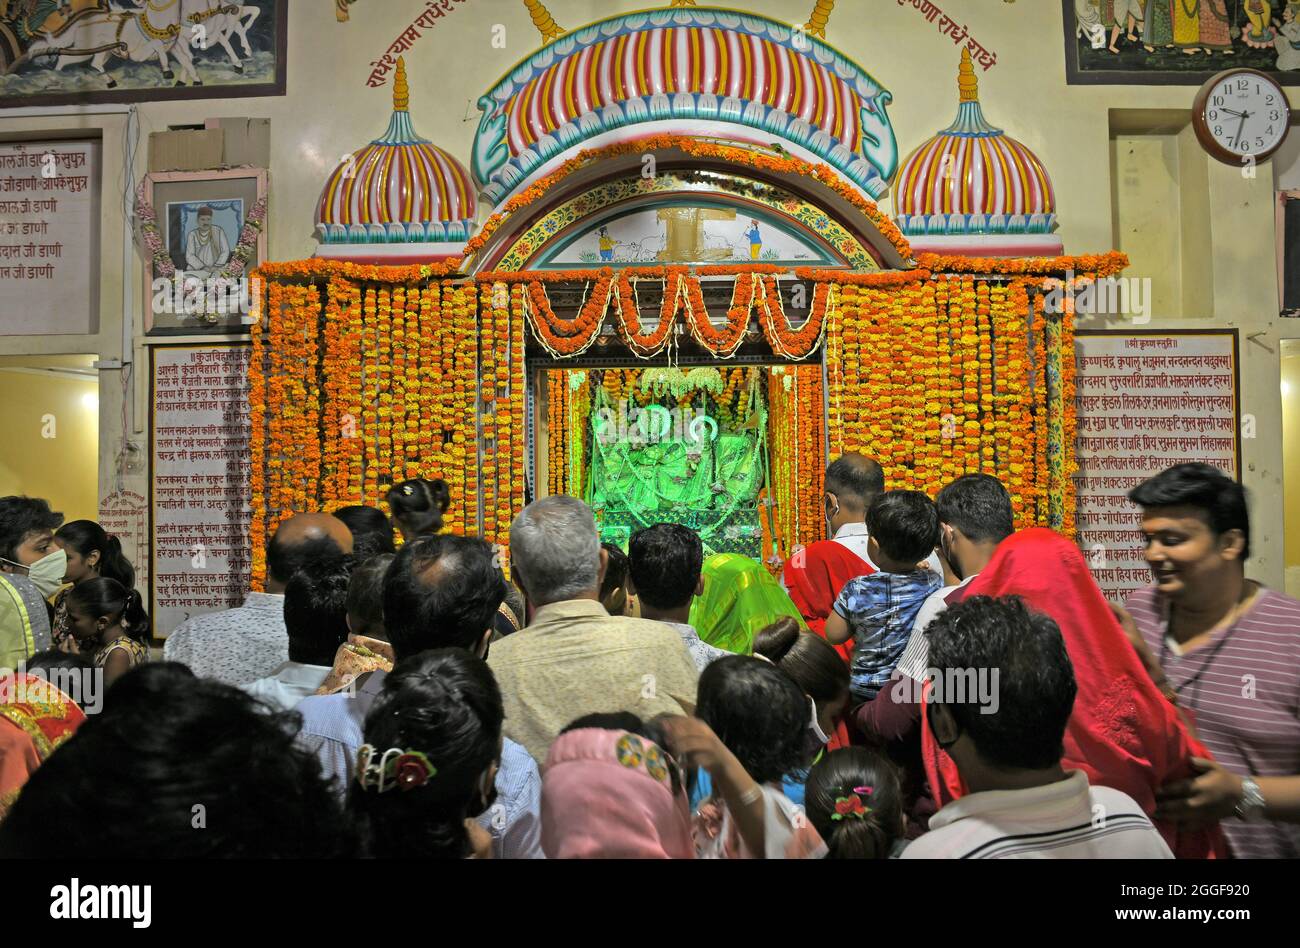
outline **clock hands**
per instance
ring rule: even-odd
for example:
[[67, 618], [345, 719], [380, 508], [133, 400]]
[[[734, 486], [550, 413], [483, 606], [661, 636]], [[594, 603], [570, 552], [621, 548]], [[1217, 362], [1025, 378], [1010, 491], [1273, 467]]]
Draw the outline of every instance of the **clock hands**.
[[1250, 114], [1250, 113], [1241, 113], [1241, 120], [1236, 138], [1231, 146], [1234, 151], [1236, 150], [1240, 142], [1241, 134], [1244, 129], [1245, 123]]

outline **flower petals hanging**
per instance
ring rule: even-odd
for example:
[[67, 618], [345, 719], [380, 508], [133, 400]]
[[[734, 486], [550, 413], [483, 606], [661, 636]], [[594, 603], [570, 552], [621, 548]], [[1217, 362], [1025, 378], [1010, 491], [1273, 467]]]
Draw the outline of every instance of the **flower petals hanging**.
[[793, 330], [784, 311], [779, 289], [774, 276], [762, 277], [762, 295], [761, 322], [765, 337], [774, 354], [795, 361], [802, 360], [812, 353], [820, 344], [824, 330], [833, 287], [831, 283], [817, 283], [814, 287], [813, 303], [808, 317], [798, 331]]
[[555, 313], [543, 283], [539, 281], [529, 281], [524, 296], [524, 306], [535, 334], [543, 346], [555, 358], [567, 358], [579, 355], [591, 346], [597, 338], [611, 299], [612, 272], [602, 271], [573, 319], [563, 319]]

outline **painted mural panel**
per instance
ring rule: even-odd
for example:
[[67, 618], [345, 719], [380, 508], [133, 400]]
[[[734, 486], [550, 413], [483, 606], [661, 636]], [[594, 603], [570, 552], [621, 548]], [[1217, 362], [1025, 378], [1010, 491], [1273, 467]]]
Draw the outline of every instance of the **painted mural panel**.
[[1247, 67], [1275, 74], [1284, 84], [1300, 84], [1300, 0], [1062, 0], [1068, 80], [1072, 83], [1173, 84], [1199, 85], [1224, 68]]
[[117, 0], [0, 0], [0, 107], [284, 94], [287, 0]]

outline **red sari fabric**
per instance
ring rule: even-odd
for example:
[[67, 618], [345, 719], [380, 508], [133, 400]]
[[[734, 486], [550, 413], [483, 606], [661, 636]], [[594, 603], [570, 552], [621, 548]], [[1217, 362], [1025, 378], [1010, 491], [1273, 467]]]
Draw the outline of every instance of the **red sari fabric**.
[[[1092, 784], [1118, 789], [1133, 798], [1150, 817], [1155, 808], [1155, 792], [1165, 783], [1193, 775], [1190, 758], [1213, 756], [1188, 731], [1175, 710], [1150, 679], [1093, 578], [1078, 548], [1064, 537], [1046, 528], [1031, 528], [1002, 541], [987, 567], [966, 588], [967, 597], [1019, 595], [1031, 609], [1051, 616], [1060, 627], [1079, 688], [1064, 740], [1063, 768], [1084, 770]], [[923, 749], [926, 772], [939, 807], [966, 793], [954, 762], [936, 743], [927, 714], [922, 713]], [[1193, 831], [1171, 822], [1154, 822], [1177, 858], [1206, 858], [1226, 855], [1226, 845], [1220, 828]]]
[[[832, 540], [822, 540], [812, 544], [793, 556], [785, 565], [783, 579], [791, 599], [811, 630], [824, 638], [826, 621], [844, 585], [855, 578], [873, 573], [874, 569], [864, 560], [843, 545]], [[834, 647], [847, 663], [851, 658], [854, 644], [850, 641]]]
[[77, 704], [61, 691], [40, 677], [25, 674], [0, 678], [0, 820], [6, 815], [22, 787], [43, 761], [84, 722], [85, 716]]

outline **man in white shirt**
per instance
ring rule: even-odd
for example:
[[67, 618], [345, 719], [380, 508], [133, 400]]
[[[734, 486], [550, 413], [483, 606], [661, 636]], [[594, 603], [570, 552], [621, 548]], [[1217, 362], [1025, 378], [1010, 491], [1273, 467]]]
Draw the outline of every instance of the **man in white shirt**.
[[962, 475], [944, 487], [935, 498], [941, 530], [940, 543], [944, 558], [960, 581], [957, 585], [940, 588], [924, 602], [914, 621], [912, 633], [898, 666], [899, 671], [918, 681], [923, 680], [927, 664], [928, 642], [924, 630], [947, 607], [961, 601], [965, 595], [965, 589], [991, 559], [999, 543], [1014, 532], [1014, 515], [1010, 495], [998, 479], [982, 472]]
[[[877, 462], [859, 453], [850, 452], [843, 455], [828, 466], [825, 477], [824, 511], [829, 527], [829, 538], [849, 549], [877, 572], [879, 567], [872, 560], [868, 550], [869, 535], [865, 517], [872, 504], [885, 492], [884, 471]], [[942, 564], [933, 552], [927, 560], [927, 565], [939, 575], [943, 575]]]
[[628, 593], [639, 598], [641, 618], [663, 622], [679, 633], [699, 672], [712, 662], [731, 653], [702, 641], [688, 619], [693, 598], [703, 593], [702, 563], [703, 555], [702, 544], [696, 532], [683, 525], [660, 523], [637, 532], [630, 540], [628, 552]]
[[196, 616], [183, 623], [165, 639], [164, 660], [184, 663], [199, 677], [211, 677], [232, 685], [239, 685], [270, 675], [289, 658], [288, 639], [283, 614], [284, 588], [293, 575], [321, 559], [352, 553], [352, 535], [343, 522], [326, 513], [297, 514], [280, 524], [267, 547], [267, 576], [265, 592], [250, 592], [242, 607]]
[[280, 709], [289, 710], [320, 687], [329, 673], [337, 650], [348, 639], [347, 610], [347, 591], [354, 560], [349, 556], [340, 556], [331, 560], [321, 561], [310, 571], [298, 572], [287, 584], [284, 600], [284, 620], [288, 636], [289, 659], [271, 675], [243, 685], [245, 692]]
[[213, 209], [207, 206], [199, 208], [196, 228], [187, 235], [185, 255], [186, 260], [185, 273], [202, 278], [213, 278], [229, 260], [231, 252], [228, 238], [222, 228], [213, 226]]
[[[1018, 597], [975, 597], [949, 608], [930, 627], [931, 701], [926, 707], [935, 740], [954, 761], [968, 793], [940, 809], [929, 821], [929, 831], [903, 850], [902, 858], [1174, 858], [1168, 846], [1134, 800], [1118, 790], [1090, 786], [1085, 772], [1062, 769], [1063, 740], [1077, 691], [1072, 665], [1058, 626], [1050, 617], [1030, 611]], [[985, 677], [971, 689], [971, 674]]]

